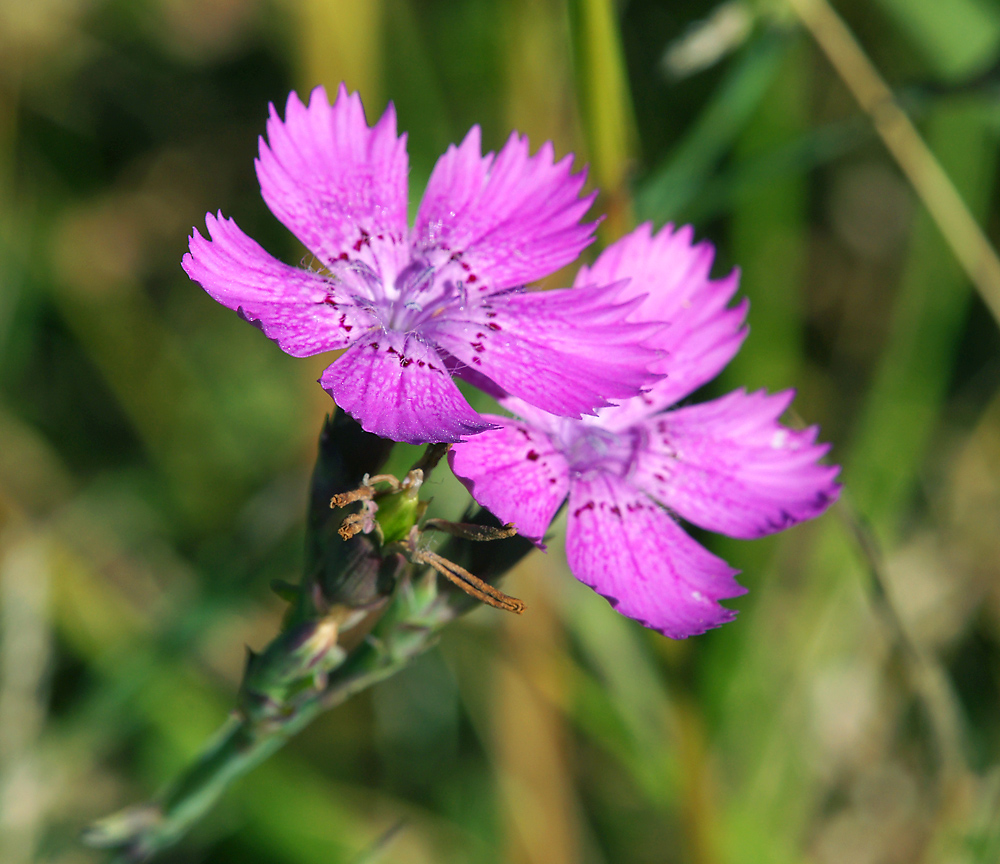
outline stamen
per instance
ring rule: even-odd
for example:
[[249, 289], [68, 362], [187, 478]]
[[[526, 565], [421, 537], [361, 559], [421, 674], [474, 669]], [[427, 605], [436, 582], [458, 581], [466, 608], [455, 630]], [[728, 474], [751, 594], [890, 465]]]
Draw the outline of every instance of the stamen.
[[413, 563], [425, 563], [429, 565], [471, 596], [490, 606], [519, 614], [524, 612], [525, 604], [520, 600], [504, 593], [490, 584], [483, 581], [458, 565], [428, 550], [417, 550], [412, 553]]
[[413, 296], [433, 286], [436, 269], [423, 261], [412, 261], [400, 272], [395, 281], [395, 288], [400, 296]]
[[[377, 509], [375, 484], [386, 483], [393, 493], [402, 493], [416, 502], [416, 493], [422, 484], [425, 475], [424, 468], [430, 469], [446, 454], [449, 444], [438, 444], [429, 446], [415, 466], [401, 482], [391, 474], [364, 475], [360, 488], [335, 495], [331, 498], [331, 508], [343, 507], [358, 501], [366, 502], [359, 513], [347, 514], [337, 531], [345, 541], [361, 533], [368, 533], [378, 527], [375, 516]], [[458, 565], [433, 552], [416, 548], [421, 532], [415, 523], [423, 511], [418, 507], [409, 530], [409, 537], [405, 539], [399, 534], [399, 526], [393, 524], [389, 546], [403, 547], [414, 564], [427, 564], [469, 595], [490, 606], [519, 614], [526, 608], [523, 602], [502, 592]], [[454, 523], [440, 519], [431, 519], [426, 523], [426, 527], [474, 541], [484, 541], [507, 538], [517, 533], [513, 524], [498, 528], [467, 523]], [[386, 540], [379, 528], [379, 539], [385, 544]]]
[[350, 514], [343, 520], [338, 532], [345, 541], [364, 531], [366, 519], [363, 514], [358, 513]]
[[332, 497], [330, 503], [330, 508], [337, 508], [344, 507], [357, 501], [365, 501], [372, 500], [376, 493], [374, 486], [378, 483], [387, 483], [393, 492], [397, 492], [402, 488], [407, 488], [413, 482], [409, 476], [401, 483], [395, 476], [388, 474], [381, 474], [370, 477], [366, 474], [362, 480], [362, 485], [357, 489], [337, 494]]
[[357, 501], [364, 501], [371, 500], [374, 496], [375, 490], [366, 484], [354, 490], [336, 494], [330, 499], [330, 508], [341, 508]]
[[[380, 474], [372, 477], [366, 475], [362, 482], [367, 486], [373, 486], [378, 483], [387, 483], [393, 492], [400, 490], [401, 486], [400, 482], [394, 475], [388, 474]], [[405, 487], [409, 478], [404, 478], [402, 486]]]
[[488, 541], [508, 538], [517, 535], [517, 530], [512, 522], [500, 528], [469, 523], [456, 523], [436, 518], [432, 518], [425, 521], [424, 528], [441, 531], [450, 535], [473, 541]]

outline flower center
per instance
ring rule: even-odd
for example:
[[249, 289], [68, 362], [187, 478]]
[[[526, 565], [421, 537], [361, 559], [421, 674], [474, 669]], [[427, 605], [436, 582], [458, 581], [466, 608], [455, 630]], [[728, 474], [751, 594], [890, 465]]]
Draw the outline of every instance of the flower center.
[[391, 279], [384, 279], [363, 262], [352, 261], [337, 269], [334, 275], [351, 290], [357, 303], [368, 309], [385, 330], [396, 332], [412, 332], [440, 315], [451, 305], [464, 305], [466, 300], [464, 284], [438, 279], [438, 272], [425, 261], [413, 260]]
[[641, 434], [637, 429], [619, 433], [610, 431], [583, 420], [563, 419], [556, 433], [558, 445], [568, 462], [571, 472], [582, 473], [593, 470], [606, 470], [623, 478], [630, 470], [641, 443]]

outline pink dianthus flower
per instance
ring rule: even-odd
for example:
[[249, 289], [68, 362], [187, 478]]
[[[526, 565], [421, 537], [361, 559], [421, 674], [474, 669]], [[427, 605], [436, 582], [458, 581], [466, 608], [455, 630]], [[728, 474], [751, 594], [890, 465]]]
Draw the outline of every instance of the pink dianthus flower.
[[210, 240], [194, 230], [182, 267], [215, 299], [257, 325], [293, 357], [347, 349], [323, 374], [320, 383], [366, 430], [394, 440], [414, 443], [452, 442], [493, 427], [470, 407], [451, 378], [452, 373], [557, 415], [577, 418], [618, 398], [633, 396], [653, 379], [647, 369], [657, 352], [642, 341], [658, 328], [624, 319], [639, 301], [619, 296], [621, 286], [612, 285], [529, 293], [523, 287], [570, 263], [593, 238], [594, 224], [580, 223], [594, 196], [580, 196], [585, 174], [571, 172], [572, 156], [555, 163], [551, 143], [531, 157], [526, 139], [513, 133], [498, 154], [481, 155], [480, 130], [474, 126], [460, 146], [450, 146], [434, 168], [411, 230], [407, 223], [408, 169], [405, 135], [397, 136], [393, 105], [369, 128], [360, 99], [342, 86], [332, 107], [323, 88], [314, 89], [307, 107], [291, 93], [283, 121], [273, 107], [256, 164], [262, 194], [270, 210], [315, 256], [319, 269], [292, 268], [273, 257], [221, 213], [205, 217]]
[[671, 322], [652, 342], [664, 352], [651, 368], [665, 375], [646, 392], [578, 420], [559, 417], [510, 397], [500, 403], [518, 417], [488, 417], [498, 427], [450, 449], [451, 466], [478, 502], [540, 544], [559, 507], [568, 499], [566, 546], [570, 571], [624, 614], [671, 637], [682, 638], [704, 632], [736, 617], [718, 602], [746, 592], [734, 579], [738, 572], [690, 537], [678, 523], [677, 517], [706, 529], [739, 538], [753, 538], [775, 532], [822, 513], [838, 496], [837, 467], [818, 464], [829, 446], [816, 444], [817, 427], [796, 431], [776, 422], [793, 398], [792, 390], [774, 395], [737, 390], [713, 401], [670, 408], [716, 376], [735, 355], [745, 337], [746, 300], [732, 308], [728, 305], [738, 286], [737, 272], [719, 281], [708, 278], [715, 251], [709, 243], [692, 245], [692, 229], [666, 227], [654, 236], [646, 224], [605, 250], [591, 268], [583, 267], [574, 282], [578, 286], [629, 281], [620, 296], [641, 299], [630, 320]]

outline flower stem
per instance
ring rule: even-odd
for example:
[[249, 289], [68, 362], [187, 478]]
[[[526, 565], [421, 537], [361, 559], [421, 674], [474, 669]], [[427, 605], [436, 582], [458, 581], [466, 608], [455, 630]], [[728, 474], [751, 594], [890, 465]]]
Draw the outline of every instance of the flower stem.
[[[305, 572], [301, 586], [280, 585], [277, 590], [292, 602], [282, 630], [260, 654], [250, 653], [234, 711], [193, 762], [153, 801], [121, 811], [95, 823], [84, 834], [84, 843], [117, 851], [122, 862], [144, 862], [177, 841], [213, 807], [229, 785], [267, 759], [320, 714], [396, 672], [434, 644], [440, 629], [476, 604], [473, 599], [447, 582], [439, 583], [436, 571], [393, 550], [399, 543], [381, 544], [374, 533], [355, 533], [344, 539], [338, 531], [345, 517], [342, 506], [362, 499], [345, 495], [385, 463], [392, 444], [365, 432], [346, 415], [339, 413], [325, 423], [314, 473], [307, 535]], [[534, 546], [504, 528], [487, 511], [478, 510], [442, 548], [452, 567], [479, 574], [488, 590]], [[404, 482], [398, 490], [379, 499], [395, 521], [393, 539], [413, 531], [424, 508]], [[417, 464], [421, 478], [440, 460], [445, 448], [433, 444]], [[495, 537], [494, 543], [475, 542]]]
[[[437, 593], [436, 582], [424, 577], [420, 586], [403, 585], [377, 627], [349, 655], [340, 654], [341, 664], [328, 673], [324, 687], [303, 690], [278, 705], [272, 698], [265, 710], [236, 709], [191, 765], [152, 802], [123, 810], [94, 824], [85, 832], [84, 841], [91, 846], [116, 849], [124, 862], [144, 862], [177, 841], [213, 807], [228, 786], [272, 755], [321, 713], [396, 672], [433, 644], [439, 629], [461, 611]], [[272, 656], [275, 645], [284, 649], [283, 660], [291, 657], [284, 631], [260, 657]]]

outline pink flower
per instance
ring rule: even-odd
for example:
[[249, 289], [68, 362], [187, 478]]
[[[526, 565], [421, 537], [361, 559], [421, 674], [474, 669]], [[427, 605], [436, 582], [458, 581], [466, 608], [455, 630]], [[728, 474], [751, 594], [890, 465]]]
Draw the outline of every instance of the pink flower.
[[344, 348], [346, 352], [323, 372], [321, 386], [368, 431], [405, 442], [455, 441], [492, 427], [464, 399], [450, 376], [454, 373], [554, 414], [575, 417], [636, 393], [652, 379], [647, 370], [657, 351], [641, 344], [656, 328], [623, 320], [639, 301], [619, 296], [619, 286], [527, 293], [522, 288], [572, 261], [593, 238], [594, 225], [580, 223], [594, 196], [579, 197], [585, 176], [571, 173], [571, 156], [554, 163], [551, 143], [531, 157], [527, 140], [513, 133], [499, 153], [481, 156], [479, 127], [474, 127], [459, 147], [450, 146], [433, 171], [412, 229], [407, 226], [408, 169], [405, 136], [397, 136], [395, 112], [391, 104], [376, 125], [368, 127], [360, 99], [342, 86], [332, 107], [322, 87], [314, 90], [307, 106], [291, 93], [282, 122], [273, 107], [256, 165], [263, 197], [273, 213], [316, 256], [317, 269], [302, 269], [279, 262], [223, 215], [205, 217], [210, 240], [194, 231], [182, 266], [212, 297], [257, 325], [287, 353], [300, 357]]
[[591, 268], [583, 267], [574, 283], [579, 286], [629, 280], [621, 297], [643, 298], [632, 319], [671, 322], [654, 341], [665, 353], [652, 369], [666, 374], [651, 390], [579, 420], [558, 417], [513, 398], [502, 403], [519, 418], [489, 417], [499, 427], [451, 448], [451, 465], [477, 501], [539, 543], [568, 496], [567, 556], [573, 575], [605, 597], [622, 613], [675, 639], [698, 634], [733, 619], [736, 613], [717, 602], [744, 593], [732, 568], [692, 539], [678, 524], [677, 516], [700, 527], [735, 537], [752, 538], [775, 532], [822, 513], [838, 495], [837, 467], [817, 464], [829, 446], [816, 444], [817, 428], [795, 431], [776, 422], [794, 397], [790, 390], [776, 395], [739, 390], [712, 401], [667, 409], [716, 376], [738, 350], [747, 332], [744, 323], [748, 303], [727, 306], [738, 286], [738, 273], [717, 281], [708, 278], [715, 250], [709, 243], [692, 246], [692, 229], [667, 227], [654, 236], [646, 224], [606, 250]]

